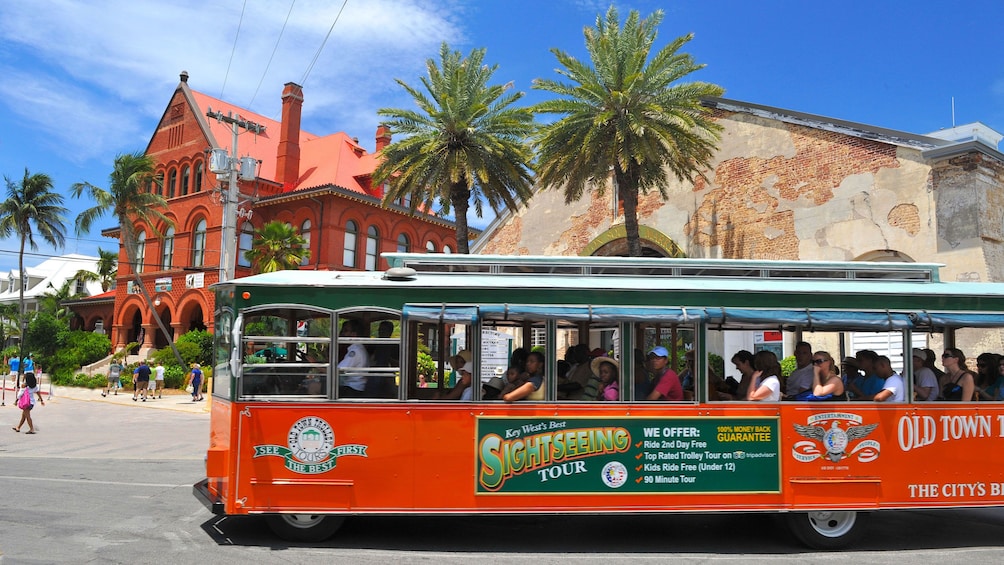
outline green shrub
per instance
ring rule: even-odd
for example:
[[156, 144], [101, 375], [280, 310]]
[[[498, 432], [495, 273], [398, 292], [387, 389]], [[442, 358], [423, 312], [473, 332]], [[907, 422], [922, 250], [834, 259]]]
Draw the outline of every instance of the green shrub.
[[782, 377], [788, 377], [797, 367], [797, 363], [794, 356], [790, 356], [783, 359], [780, 364], [781, 366]]
[[436, 374], [436, 366], [435, 362], [429, 354], [421, 352], [419, 352], [417, 356], [417, 362], [418, 372], [427, 376], [429, 379]]
[[179, 389], [183, 388], [185, 379], [187, 372], [185, 369], [176, 365], [165, 367], [165, 388], [170, 389]]
[[195, 362], [205, 366], [212, 364], [214, 348], [214, 335], [205, 330], [192, 330], [180, 336], [175, 344], [180, 348], [193, 343], [197, 348], [193, 350], [186, 347], [187, 350], [192, 352], [194, 356], [191, 360], [182, 352], [182, 356], [187, 363]]

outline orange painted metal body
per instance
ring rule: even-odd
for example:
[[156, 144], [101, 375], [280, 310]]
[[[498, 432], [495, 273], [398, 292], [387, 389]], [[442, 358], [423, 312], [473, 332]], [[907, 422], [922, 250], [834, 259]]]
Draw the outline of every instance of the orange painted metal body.
[[[701, 405], [620, 404], [610, 405], [399, 402], [389, 403], [234, 403], [214, 397], [210, 451], [207, 460], [208, 492], [220, 502], [225, 515], [281, 512], [349, 514], [382, 513], [609, 513], [850, 509], [975, 507], [1004, 505], [1004, 404], [948, 403], [881, 405], [870, 403], [717, 403]], [[487, 419], [497, 423], [506, 417], [519, 421], [564, 422], [573, 429], [578, 421], [619, 423], [707, 419], [728, 425], [730, 419], [761, 418], [776, 419], [777, 490], [773, 492], [627, 493], [611, 486], [588, 493], [512, 493], [479, 491], [478, 480], [484, 470], [479, 447], [478, 422]], [[642, 481], [645, 458], [645, 439], [633, 436], [628, 450], [612, 455], [627, 468], [627, 480]], [[304, 461], [284, 455], [310, 442], [326, 443], [338, 456], [325, 461]], [[578, 470], [599, 474], [591, 456], [583, 456]], [[316, 436], [319, 428], [331, 437]]]

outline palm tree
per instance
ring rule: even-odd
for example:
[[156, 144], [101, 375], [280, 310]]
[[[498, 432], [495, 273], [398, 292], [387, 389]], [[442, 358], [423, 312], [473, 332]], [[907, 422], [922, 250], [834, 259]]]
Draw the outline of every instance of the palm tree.
[[50, 313], [56, 320], [64, 320], [69, 314], [70, 310], [62, 305], [63, 301], [75, 299], [82, 295], [75, 292], [75, 279], [68, 279], [57, 289], [50, 283], [46, 292], [40, 296], [40, 302], [41, 310]]
[[533, 130], [533, 115], [528, 109], [509, 107], [524, 96], [523, 92], [507, 92], [512, 85], [487, 85], [498, 66], [483, 65], [485, 49], [475, 49], [465, 58], [457, 51], [451, 51], [445, 42], [441, 45], [439, 65], [433, 58], [427, 61], [428, 76], [421, 77], [425, 92], [413, 88], [402, 81], [396, 80], [415, 100], [419, 110], [381, 109], [378, 114], [390, 118], [386, 124], [392, 132], [406, 134], [404, 138], [389, 145], [381, 151], [382, 162], [373, 174], [374, 185], [390, 184], [383, 198], [385, 204], [403, 197], [410, 197], [413, 212], [419, 206], [428, 211], [437, 200], [444, 213], [455, 212], [458, 253], [469, 253], [467, 213], [472, 199], [477, 217], [482, 217], [482, 198], [497, 212], [502, 205], [513, 210], [530, 198], [532, 182], [530, 170], [531, 152], [526, 140]]
[[103, 292], [107, 292], [115, 282], [117, 275], [117, 264], [118, 256], [115, 252], [102, 250], [99, 246], [98, 250], [99, 258], [97, 262], [97, 272], [83, 270], [79, 270], [74, 277], [82, 282], [100, 282], [101, 286]]
[[[19, 333], [19, 357], [23, 357], [25, 322], [24, 293], [27, 276], [24, 267], [24, 252], [26, 242], [33, 251], [38, 248], [35, 238], [36, 233], [54, 248], [62, 248], [65, 242], [64, 214], [68, 211], [62, 206], [63, 196], [52, 191], [53, 185], [52, 178], [43, 173], [30, 174], [26, 167], [23, 179], [18, 184], [5, 176], [7, 191], [7, 200], [0, 205], [0, 236], [7, 237], [15, 234], [19, 239], [19, 274], [21, 281], [19, 285], [18, 323]], [[23, 373], [23, 364], [18, 372], [18, 384]]]
[[252, 243], [251, 249], [246, 252], [246, 256], [258, 273], [297, 269], [304, 259], [309, 257], [310, 251], [304, 248], [307, 242], [292, 226], [280, 221], [270, 221], [256, 231]]
[[552, 50], [562, 67], [557, 71], [571, 83], [540, 79], [535, 81], [534, 88], [552, 92], [560, 97], [537, 104], [534, 110], [539, 113], [561, 115], [560, 119], [541, 128], [535, 138], [538, 155], [538, 182], [544, 187], [563, 187], [566, 202], [578, 201], [588, 185], [596, 186], [602, 195], [612, 170], [618, 197], [623, 201], [629, 256], [641, 256], [637, 211], [638, 196], [654, 189], [666, 200], [667, 169], [680, 181], [689, 180], [707, 166], [715, 150], [721, 128], [701, 104], [701, 98], [721, 96], [725, 90], [716, 85], [700, 82], [677, 83], [681, 79], [705, 66], [695, 63], [690, 55], [677, 51], [694, 36], [682, 35], [649, 58], [662, 16], [661, 10], [642, 20], [637, 11], [632, 11], [621, 28], [616, 9], [611, 6], [604, 19], [598, 15], [595, 28], [585, 28], [584, 33], [592, 67], [557, 49]]
[[5, 347], [9, 338], [18, 332], [18, 326], [17, 322], [19, 315], [19, 305], [12, 303], [2, 303], [0, 306], [0, 349]]
[[167, 205], [165, 199], [150, 187], [161, 182], [155, 173], [155, 162], [150, 156], [138, 152], [130, 154], [121, 154], [116, 157], [114, 167], [109, 179], [109, 186], [107, 190], [86, 182], [73, 184], [70, 192], [77, 198], [86, 193], [97, 205], [80, 213], [76, 219], [77, 234], [87, 233], [94, 221], [109, 212], [118, 220], [122, 243], [137, 286], [144, 297], [153, 318], [165, 337], [179, 364], [186, 366], [171, 336], [160, 317], [142, 280], [136, 257], [138, 253], [135, 224], [146, 223], [156, 235], [159, 223], [172, 224], [162, 211]]

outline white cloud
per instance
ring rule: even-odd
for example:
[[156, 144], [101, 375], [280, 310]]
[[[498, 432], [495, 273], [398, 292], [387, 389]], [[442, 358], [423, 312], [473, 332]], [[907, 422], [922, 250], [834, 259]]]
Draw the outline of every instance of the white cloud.
[[[164, 108], [181, 69], [190, 72], [190, 87], [216, 97], [227, 80], [222, 98], [245, 107], [262, 81], [252, 111], [278, 118], [283, 83], [301, 81], [342, 4], [323, 0], [297, 0], [265, 78], [261, 80], [290, 5], [273, 2], [248, 2], [234, 50], [242, 2], [108, 0], [99, 5], [65, 0], [32, 1], [16, 0], [0, 3], [0, 43], [4, 44], [5, 80], [0, 89], [5, 104], [22, 119], [52, 137], [62, 157], [74, 160], [143, 147]], [[422, 72], [425, 58], [436, 55], [439, 43], [463, 40], [458, 20], [463, 6], [454, 2], [429, 3], [416, 0], [349, 0], [305, 83], [305, 128], [319, 135], [341, 130], [365, 139], [377, 123], [376, 108], [405, 102], [393, 78], [414, 82]]]

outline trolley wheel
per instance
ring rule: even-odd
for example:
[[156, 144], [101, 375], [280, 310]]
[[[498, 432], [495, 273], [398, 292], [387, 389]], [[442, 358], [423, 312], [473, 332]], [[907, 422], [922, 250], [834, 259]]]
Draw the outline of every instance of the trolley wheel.
[[308, 542], [318, 542], [326, 540], [336, 533], [346, 519], [341, 516], [334, 516], [319, 514], [271, 514], [266, 516], [269, 527], [276, 535], [287, 541]]
[[788, 528], [800, 542], [814, 549], [832, 550], [845, 548], [855, 541], [862, 533], [865, 514], [854, 511], [815, 511], [806, 513], [788, 513], [784, 515]]

